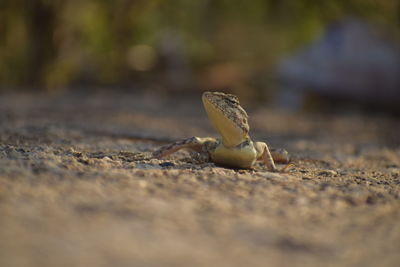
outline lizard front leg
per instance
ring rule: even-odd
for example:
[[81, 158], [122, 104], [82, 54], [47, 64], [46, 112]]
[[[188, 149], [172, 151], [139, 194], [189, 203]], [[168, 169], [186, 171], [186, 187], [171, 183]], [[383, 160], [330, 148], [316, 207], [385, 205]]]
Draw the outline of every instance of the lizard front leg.
[[191, 137], [191, 138], [186, 139], [175, 142], [171, 144], [165, 145], [153, 152], [153, 157], [157, 158], [161, 158], [173, 153], [181, 149], [189, 149], [198, 152], [206, 151], [208, 150], [203, 148], [206, 143], [215, 143], [217, 139], [211, 138], [206, 137], [208, 138]]
[[256, 142], [255, 141], [254, 146], [257, 152], [257, 159], [262, 160], [267, 167], [269, 171], [277, 171], [277, 169], [275, 165], [274, 160], [270, 152], [266, 143], [262, 142]]

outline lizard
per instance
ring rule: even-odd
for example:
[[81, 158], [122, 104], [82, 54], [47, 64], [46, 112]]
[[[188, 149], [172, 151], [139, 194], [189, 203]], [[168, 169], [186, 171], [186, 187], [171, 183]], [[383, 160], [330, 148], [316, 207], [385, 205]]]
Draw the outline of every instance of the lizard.
[[287, 151], [283, 149], [276, 149], [270, 150], [265, 142], [255, 142], [251, 140], [249, 133], [250, 129], [248, 121], [248, 116], [245, 110], [241, 106], [238, 99], [235, 95], [219, 92], [210, 92], [208, 91], [203, 93], [202, 100], [204, 107], [210, 121], [219, 134], [221, 138], [203, 137], [193, 137], [175, 142], [161, 147], [153, 152], [152, 156], [159, 159], [164, 157], [181, 149], [189, 149], [200, 153], [216, 164], [236, 168], [252, 169], [258, 159], [263, 161], [269, 171], [278, 171], [274, 162], [285, 163], [289, 163], [289, 155]]

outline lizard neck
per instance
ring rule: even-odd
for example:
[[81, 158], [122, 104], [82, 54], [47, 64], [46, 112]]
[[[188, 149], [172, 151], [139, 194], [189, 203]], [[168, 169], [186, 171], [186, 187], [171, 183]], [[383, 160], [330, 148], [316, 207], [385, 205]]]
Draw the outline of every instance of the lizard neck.
[[252, 141], [249, 135], [248, 135], [241, 137], [241, 140], [237, 139], [234, 140], [230, 139], [224, 139], [224, 138], [222, 135], [221, 141], [224, 146], [228, 148], [240, 148], [244, 146], [246, 146]]

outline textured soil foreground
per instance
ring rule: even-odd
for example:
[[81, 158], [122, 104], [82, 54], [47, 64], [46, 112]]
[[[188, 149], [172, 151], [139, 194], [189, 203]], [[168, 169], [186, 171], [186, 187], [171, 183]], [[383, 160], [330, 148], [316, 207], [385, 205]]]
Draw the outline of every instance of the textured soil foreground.
[[253, 139], [265, 141], [273, 147], [285, 147], [290, 153], [295, 166], [285, 173], [269, 173], [261, 165], [252, 170], [234, 170], [199, 161], [195, 154], [180, 152], [162, 160], [135, 160], [134, 152], [151, 150], [169, 141], [192, 136], [216, 136], [202, 108], [200, 96], [175, 99], [155, 94], [100, 94], [35, 95], [0, 95], [0, 266], [296, 266], [399, 266], [400, 256], [400, 121], [387, 116], [347, 114], [329, 115], [284, 113], [270, 108], [254, 108], [244, 105], [249, 113]]

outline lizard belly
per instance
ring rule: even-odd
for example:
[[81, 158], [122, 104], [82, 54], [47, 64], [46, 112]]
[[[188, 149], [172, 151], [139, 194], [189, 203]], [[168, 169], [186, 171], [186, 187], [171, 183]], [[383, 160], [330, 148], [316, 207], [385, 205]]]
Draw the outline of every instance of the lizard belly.
[[210, 155], [212, 160], [216, 163], [223, 165], [234, 167], [245, 168], [251, 168], [256, 160], [257, 153], [251, 141], [248, 145], [243, 147], [239, 146], [231, 148], [227, 148], [221, 142]]

